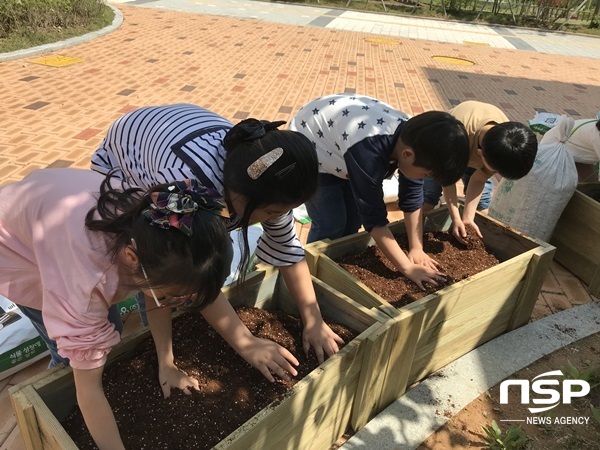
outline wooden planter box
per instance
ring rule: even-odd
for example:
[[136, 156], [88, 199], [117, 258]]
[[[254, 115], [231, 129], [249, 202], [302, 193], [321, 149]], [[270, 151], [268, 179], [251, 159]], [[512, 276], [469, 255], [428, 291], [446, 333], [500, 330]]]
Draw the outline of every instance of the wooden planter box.
[[[393, 317], [423, 311], [424, 317], [417, 341], [414, 356], [404, 353], [397, 354], [400, 361], [390, 361], [390, 365], [410, 367], [408, 385], [421, 379], [496, 336], [526, 324], [532, 311], [555, 249], [548, 244], [527, 237], [481, 214], [477, 214], [476, 221], [483, 235], [486, 246], [494, 251], [501, 264], [440, 290], [399, 309], [394, 307], [339, 266], [332, 259], [362, 251], [375, 243], [367, 232], [363, 232], [333, 241], [321, 241], [307, 246], [307, 260], [312, 274], [330, 286], [368, 308], [383, 311]], [[445, 207], [427, 214], [424, 226], [425, 231], [448, 230], [451, 226], [450, 215]], [[406, 234], [404, 220], [388, 225], [393, 233]], [[405, 345], [400, 340], [397, 345]], [[384, 389], [393, 389], [386, 385]], [[400, 396], [404, 392], [395, 392]]]
[[[369, 411], [368, 416], [375, 410], [379, 410], [378, 398], [374, 401], [364, 395], [376, 383], [392, 352], [392, 343], [400, 338], [405, 343], [416, 342], [417, 334], [411, 338], [410, 333], [414, 333], [414, 313], [393, 319], [375, 310], [371, 311], [335, 291], [320, 281], [312, 278], [322, 312], [325, 317], [347, 326], [362, 333], [340, 351], [296, 384], [281, 401], [277, 401], [263, 409], [215, 447], [237, 449], [329, 448], [345, 431], [354, 408]], [[76, 400], [72, 369], [62, 367], [52, 369], [10, 389], [10, 395], [27, 449], [76, 449], [75, 444], [59, 422], [73, 410]], [[242, 290], [226, 287], [226, 293], [233, 306], [244, 305], [295, 313], [296, 308], [276, 269], [250, 274]], [[109, 362], [132, 351], [138, 343], [150, 335], [149, 330], [144, 330], [123, 340], [109, 355]], [[406, 384], [408, 373], [403, 380], [393, 383], [394, 388], [400, 382]], [[374, 363], [373, 367], [365, 366], [362, 360]]]
[[589, 183], [581, 183], [564, 210], [556, 226], [550, 242], [557, 247], [555, 258], [556, 260], [588, 285], [590, 293], [596, 297], [600, 297], [600, 203], [585, 194], [594, 189], [600, 189], [600, 182], [591, 182]]

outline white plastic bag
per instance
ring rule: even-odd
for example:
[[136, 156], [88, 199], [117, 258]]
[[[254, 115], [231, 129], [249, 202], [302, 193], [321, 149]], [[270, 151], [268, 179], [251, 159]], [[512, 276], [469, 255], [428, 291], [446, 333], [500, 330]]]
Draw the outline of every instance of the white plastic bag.
[[502, 179], [492, 199], [489, 210], [489, 215], [494, 218], [505, 223], [528, 236], [545, 241], [549, 240], [560, 216], [577, 187], [578, 179], [575, 163], [572, 155], [565, 144], [573, 129], [574, 123], [573, 119], [560, 121], [560, 130], [555, 141], [539, 145], [537, 155], [532, 169], [529, 174], [519, 180]]
[[0, 295], [0, 318], [2, 323], [0, 326], [0, 379], [7, 377], [26, 367], [49, 354], [48, 348], [34, 327], [29, 319], [23, 316], [18, 307], [11, 301]]
[[[239, 228], [230, 232], [233, 248], [233, 256], [231, 264], [231, 271], [224, 284], [225, 286], [230, 284], [237, 280], [239, 276], [238, 266], [240, 262], [242, 254], [240, 244], [243, 240], [242, 232]], [[259, 239], [263, 232], [262, 227], [256, 224], [248, 227], [248, 240], [250, 256], [250, 262], [248, 265], [248, 270], [252, 270], [255, 265], [255, 259], [254, 255]]]

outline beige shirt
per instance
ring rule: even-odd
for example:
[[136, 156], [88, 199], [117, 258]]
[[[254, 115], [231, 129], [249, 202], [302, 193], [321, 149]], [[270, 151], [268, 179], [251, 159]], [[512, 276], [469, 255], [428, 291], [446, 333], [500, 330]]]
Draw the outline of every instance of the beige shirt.
[[478, 152], [480, 138], [482, 129], [488, 124], [497, 124], [510, 121], [507, 117], [500, 109], [493, 105], [476, 101], [465, 101], [448, 111], [452, 115], [464, 124], [469, 137], [470, 149], [470, 156], [468, 166], [475, 169], [481, 169], [488, 177], [492, 176], [495, 172], [486, 169]]

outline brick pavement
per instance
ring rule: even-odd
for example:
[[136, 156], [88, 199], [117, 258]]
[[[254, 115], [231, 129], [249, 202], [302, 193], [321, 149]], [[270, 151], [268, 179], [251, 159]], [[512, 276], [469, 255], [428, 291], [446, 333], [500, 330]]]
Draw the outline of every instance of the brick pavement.
[[[81, 58], [84, 62], [58, 68], [34, 64], [29, 59], [0, 62], [0, 184], [18, 180], [34, 169], [46, 167], [88, 167], [90, 157], [112, 121], [135, 107], [176, 102], [192, 102], [210, 108], [235, 122], [247, 117], [287, 120], [305, 102], [321, 95], [337, 92], [354, 92], [377, 97], [411, 114], [430, 109], [447, 109], [463, 100], [474, 99], [498, 104], [513, 120], [527, 120], [538, 110], [570, 112], [576, 117], [591, 117], [600, 109], [600, 60], [397, 38], [389, 44], [373, 41], [372, 34], [259, 22], [249, 20], [127, 7], [121, 7], [126, 21], [121, 28], [105, 37], [59, 52], [60, 55]], [[592, 299], [577, 278], [554, 263], [533, 315], [537, 318]], [[0, 383], [0, 449], [15, 450], [23, 447], [14, 417], [8, 408], [7, 387], [44, 368], [40, 363]], [[459, 66], [433, 61], [434, 55], [464, 58], [475, 62], [474, 66]]]
[[[600, 109], [600, 61], [596, 60], [399, 38], [389, 44], [373, 42], [371, 34], [295, 26], [224, 17], [199, 15], [121, 6], [125, 19], [123, 26], [111, 35], [59, 52], [63, 55], [80, 58], [85, 62], [58, 68], [34, 64], [30, 59], [0, 62], [0, 184], [17, 180], [33, 169], [50, 166], [88, 167], [90, 157], [110, 123], [125, 112], [135, 107], [176, 102], [193, 102], [212, 109], [234, 121], [253, 116], [268, 119], [288, 119], [303, 103], [321, 95], [337, 92], [355, 92], [376, 97], [412, 114], [431, 109], [446, 109], [463, 100], [474, 99], [495, 103], [504, 109], [511, 119], [525, 120], [534, 116], [536, 110], [559, 112], [570, 110], [575, 117], [589, 117]], [[432, 60], [435, 55], [458, 57], [474, 61], [475, 66], [458, 66]]]

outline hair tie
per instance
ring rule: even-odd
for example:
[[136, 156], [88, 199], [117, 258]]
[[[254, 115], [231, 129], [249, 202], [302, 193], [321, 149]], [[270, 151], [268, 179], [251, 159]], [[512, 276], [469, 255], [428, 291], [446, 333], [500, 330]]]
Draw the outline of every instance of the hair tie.
[[245, 141], [249, 141], [259, 139], [265, 136], [268, 132], [276, 129], [280, 126], [285, 124], [285, 121], [281, 121], [271, 122], [265, 120], [247, 119], [238, 124], [237, 126], [241, 133], [240, 138]]
[[196, 180], [186, 180], [173, 182], [166, 187], [166, 191], [146, 193], [145, 198], [149, 202], [149, 207], [143, 210], [142, 214], [150, 223], [163, 229], [175, 228], [181, 231], [188, 237], [192, 235], [193, 214], [200, 208], [216, 215], [222, 215], [225, 204], [217, 191], [200, 185]]

